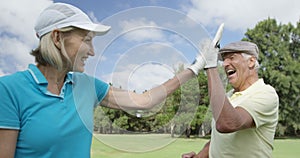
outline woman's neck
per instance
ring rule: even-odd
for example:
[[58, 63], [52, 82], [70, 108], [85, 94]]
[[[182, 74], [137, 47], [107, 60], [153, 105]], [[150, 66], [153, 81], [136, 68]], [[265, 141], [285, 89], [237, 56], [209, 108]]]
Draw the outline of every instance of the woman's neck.
[[48, 82], [48, 87], [47, 87], [49, 91], [55, 94], [59, 95], [65, 79], [67, 72], [59, 71], [55, 68], [51, 66], [47, 66], [41, 65], [38, 64], [37, 66], [44, 76]]

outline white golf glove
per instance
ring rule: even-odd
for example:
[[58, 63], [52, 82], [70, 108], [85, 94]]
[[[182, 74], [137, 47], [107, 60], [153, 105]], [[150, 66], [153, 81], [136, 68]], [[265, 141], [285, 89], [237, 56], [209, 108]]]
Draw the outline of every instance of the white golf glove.
[[223, 22], [219, 27], [217, 32], [213, 40], [214, 41], [207, 40], [203, 40], [205, 41], [200, 44], [200, 50], [202, 50], [202, 52], [199, 52], [195, 60], [191, 66], [188, 68], [191, 69], [194, 73], [196, 75], [198, 75], [198, 73], [201, 69], [206, 68], [208, 68], [217, 67], [218, 53], [219, 47], [218, 49], [220, 39], [221, 39], [224, 26]]
[[192, 70], [195, 75], [198, 75], [198, 72], [202, 69], [203, 69], [206, 63], [205, 58], [203, 55], [204, 54], [198, 53], [197, 57], [196, 57], [194, 62], [187, 68], [191, 70]]

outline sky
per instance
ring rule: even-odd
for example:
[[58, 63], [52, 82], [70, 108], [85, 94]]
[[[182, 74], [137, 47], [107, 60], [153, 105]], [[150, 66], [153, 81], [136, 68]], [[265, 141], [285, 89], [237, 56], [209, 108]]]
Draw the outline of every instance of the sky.
[[107, 82], [113, 83], [116, 86], [139, 91], [153, 87], [172, 77], [180, 64], [187, 66], [191, 63], [199, 50], [199, 43], [205, 39], [213, 37], [221, 23], [225, 24], [223, 35], [221, 42], [221, 47], [231, 42], [241, 40], [247, 30], [253, 28], [260, 21], [270, 18], [274, 18], [278, 21], [276, 22], [286, 24], [291, 22], [294, 26], [300, 18], [300, 0], [184, 0], [186, 1], [178, 0], [57, 0], [53, 1], [47, 0], [11, 0], [0, 2], [0, 76], [8, 75], [20, 71], [26, 70], [30, 63], [35, 63], [33, 56], [29, 54], [32, 49], [36, 48], [39, 42], [35, 35], [34, 27], [36, 18], [43, 9], [54, 2], [62, 2], [72, 4], [83, 10], [95, 22], [99, 22], [112, 27], [109, 33], [103, 36], [96, 37], [94, 40], [94, 46], [96, 51], [96, 55], [88, 60], [85, 72]]

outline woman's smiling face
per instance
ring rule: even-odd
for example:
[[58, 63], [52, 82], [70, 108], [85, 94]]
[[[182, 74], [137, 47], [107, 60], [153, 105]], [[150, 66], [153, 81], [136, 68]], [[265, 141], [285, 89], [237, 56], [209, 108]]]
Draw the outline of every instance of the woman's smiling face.
[[77, 29], [73, 31], [72, 30], [69, 35], [65, 36], [64, 40], [65, 44], [65, 49], [72, 63], [72, 71], [81, 72], [85, 71], [84, 70], [85, 63], [89, 56], [93, 56], [95, 55], [94, 50], [92, 43], [92, 40], [94, 36], [94, 34], [84, 30]]

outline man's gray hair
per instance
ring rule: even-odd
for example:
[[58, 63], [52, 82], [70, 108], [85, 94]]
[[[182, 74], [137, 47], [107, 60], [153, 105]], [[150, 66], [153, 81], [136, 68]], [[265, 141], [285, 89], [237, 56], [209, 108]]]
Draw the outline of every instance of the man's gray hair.
[[252, 55], [245, 53], [241, 53], [242, 56], [246, 59], [248, 59], [252, 57], [255, 57], [256, 61], [255, 62], [255, 67], [254, 67], [257, 71], [260, 67], [260, 65], [256, 57]]

